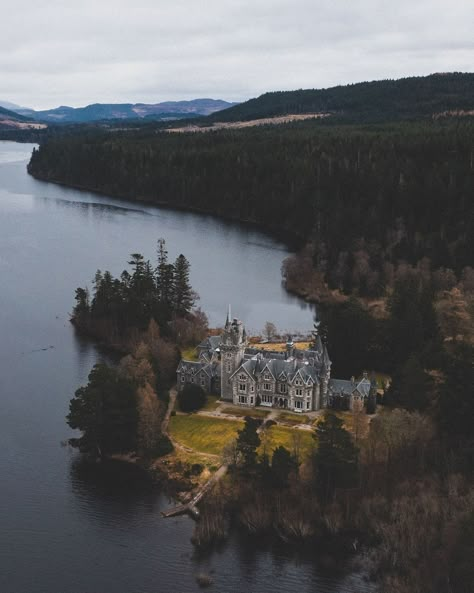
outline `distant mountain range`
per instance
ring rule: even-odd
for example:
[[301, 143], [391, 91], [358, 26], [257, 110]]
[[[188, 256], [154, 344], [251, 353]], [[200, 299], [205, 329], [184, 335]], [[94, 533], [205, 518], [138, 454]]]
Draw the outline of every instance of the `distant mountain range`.
[[139, 103], [135, 104], [128, 103], [120, 104], [94, 104], [79, 108], [64, 106], [48, 110], [36, 110], [20, 107], [8, 102], [0, 102], [0, 104], [21, 115], [39, 122], [50, 123], [84, 123], [104, 120], [121, 119], [147, 119], [161, 121], [210, 115], [216, 112], [236, 105], [236, 103], [206, 98], [187, 101], [171, 101], [154, 104]]
[[36, 130], [46, 128], [47, 125], [39, 122], [10, 110], [0, 106], [0, 132], [8, 132], [22, 130]]
[[391, 121], [412, 120], [452, 116], [474, 116], [474, 73], [439, 73], [423, 77], [413, 77], [396, 80], [385, 80], [352, 84], [330, 88], [270, 92], [242, 103], [232, 103], [221, 100], [204, 98], [187, 101], [171, 101], [154, 104], [137, 103], [111, 104], [94, 104], [79, 108], [64, 106], [49, 110], [37, 111], [1, 101], [0, 114], [0, 125], [20, 128], [33, 128], [32, 124], [75, 124], [117, 120], [128, 122], [135, 120], [144, 123], [149, 121], [166, 122], [194, 119], [188, 123], [206, 127], [220, 123], [261, 121], [262, 119], [275, 118], [290, 116], [289, 122], [299, 117], [319, 115], [324, 125], [355, 123], [382, 123]]

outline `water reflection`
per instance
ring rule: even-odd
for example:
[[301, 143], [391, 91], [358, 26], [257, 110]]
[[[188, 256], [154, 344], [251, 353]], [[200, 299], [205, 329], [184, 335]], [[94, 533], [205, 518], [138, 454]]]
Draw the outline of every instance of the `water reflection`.
[[86, 593], [188, 593], [200, 591], [194, 576], [201, 570], [214, 572], [215, 585], [211, 590], [221, 593], [312, 592], [335, 591], [337, 584], [340, 593], [369, 590], [346, 580], [329, 581], [313, 561], [297, 553], [282, 552], [278, 546], [250, 542], [236, 533], [220, 548], [207, 555], [194, 554], [190, 541], [194, 525], [188, 517], [163, 520], [159, 511], [169, 505], [168, 497], [134, 468], [88, 466], [60, 442], [75, 435], [65, 423], [69, 400], [80, 385], [84, 385], [93, 363], [115, 356], [76, 336], [68, 318], [73, 305], [75, 287], [88, 284], [98, 267], [119, 275], [132, 252], [140, 252], [153, 261], [157, 237], [165, 237], [172, 260], [182, 252], [191, 260], [191, 282], [201, 296], [200, 303], [214, 326], [224, 322], [228, 302], [250, 328], [261, 329], [267, 319], [283, 330], [311, 330], [312, 311], [281, 288], [280, 264], [286, 253], [284, 244], [247, 226], [220, 221], [214, 218], [130, 203], [37, 181], [26, 175], [25, 163], [32, 146], [0, 142], [0, 267], [5, 276], [0, 289], [0, 476], [0, 511], [3, 536], [0, 540], [0, 591], [8, 593]]

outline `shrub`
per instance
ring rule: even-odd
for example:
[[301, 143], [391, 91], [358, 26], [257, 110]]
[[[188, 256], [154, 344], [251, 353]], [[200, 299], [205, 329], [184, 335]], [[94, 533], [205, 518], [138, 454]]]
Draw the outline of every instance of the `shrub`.
[[161, 457], [167, 455], [172, 452], [174, 448], [170, 439], [166, 435], [162, 434], [156, 439], [155, 445], [152, 450], [148, 451], [148, 456], [153, 457]]
[[179, 409], [184, 412], [192, 412], [202, 408], [206, 403], [206, 394], [200, 386], [193, 384], [186, 384], [183, 389], [179, 392], [177, 397]]

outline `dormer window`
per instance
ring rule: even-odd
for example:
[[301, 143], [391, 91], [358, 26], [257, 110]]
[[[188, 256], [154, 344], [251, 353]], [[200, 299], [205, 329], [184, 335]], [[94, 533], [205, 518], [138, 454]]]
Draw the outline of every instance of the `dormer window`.
[[270, 380], [270, 375], [267, 373], [264, 374], [264, 378], [266, 381]]

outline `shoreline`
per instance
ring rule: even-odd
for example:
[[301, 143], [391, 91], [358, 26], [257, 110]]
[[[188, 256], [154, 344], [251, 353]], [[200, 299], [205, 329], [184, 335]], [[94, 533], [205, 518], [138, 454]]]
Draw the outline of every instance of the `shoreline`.
[[139, 204], [146, 206], [154, 206], [158, 208], [180, 212], [187, 212], [215, 218], [223, 222], [253, 227], [257, 230], [267, 234], [286, 245], [290, 251], [295, 252], [304, 246], [306, 239], [302, 236], [295, 233], [286, 228], [266, 225], [259, 221], [232, 215], [218, 214], [209, 210], [189, 205], [183, 205], [175, 204], [165, 201], [159, 201], [141, 196], [136, 199], [130, 196], [115, 193], [99, 189], [85, 185], [69, 183], [34, 173], [30, 172], [30, 162], [27, 163], [27, 173], [37, 181], [45, 182], [80, 191], [93, 193], [116, 200]]

